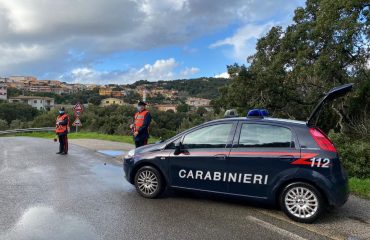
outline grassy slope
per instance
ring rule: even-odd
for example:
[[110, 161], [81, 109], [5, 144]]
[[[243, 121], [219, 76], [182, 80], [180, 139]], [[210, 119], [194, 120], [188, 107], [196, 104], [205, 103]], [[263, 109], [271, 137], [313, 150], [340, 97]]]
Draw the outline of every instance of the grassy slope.
[[[115, 135], [101, 134], [93, 132], [81, 132], [77, 133], [73, 133], [69, 134], [69, 139], [94, 139], [107, 140], [111, 141], [129, 143], [133, 144], [132, 136], [123, 136]], [[350, 189], [352, 193], [358, 196], [370, 199], [370, 178], [366, 179], [350, 178], [349, 183]], [[37, 137], [44, 138], [53, 139], [55, 135], [50, 132], [36, 132], [32, 133], [17, 134], [16, 136], [22, 136]], [[154, 138], [150, 138], [150, 143], [153, 143], [159, 139]]]
[[349, 182], [350, 189], [353, 194], [354, 192], [354, 194], [364, 198], [370, 199], [370, 178], [366, 179], [351, 178]]

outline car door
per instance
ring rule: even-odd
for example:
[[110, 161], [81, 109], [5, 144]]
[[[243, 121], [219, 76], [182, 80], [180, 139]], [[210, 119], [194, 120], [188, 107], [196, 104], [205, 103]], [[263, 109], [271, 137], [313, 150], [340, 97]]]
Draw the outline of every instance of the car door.
[[280, 175], [286, 170], [291, 169], [290, 162], [300, 157], [300, 152], [296, 142], [296, 137], [292, 129], [284, 126], [265, 123], [256, 123], [240, 122], [235, 136], [233, 145], [229, 157], [229, 170], [230, 174], [235, 174], [238, 176], [229, 182], [229, 193], [264, 198], [268, 195], [269, 187], [281, 177]]
[[227, 167], [227, 160], [231, 147], [233, 137], [237, 123], [236, 121], [229, 121], [227, 122], [210, 124], [196, 129], [184, 135], [180, 140], [182, 143], [182, 153], [176, 155], [172, 152], [169, 157], [169, 167], [170, 185], [173, 187], [219, 192], [227, 192], [227, 183], [220, 180], [221, 173], [226, 171]]

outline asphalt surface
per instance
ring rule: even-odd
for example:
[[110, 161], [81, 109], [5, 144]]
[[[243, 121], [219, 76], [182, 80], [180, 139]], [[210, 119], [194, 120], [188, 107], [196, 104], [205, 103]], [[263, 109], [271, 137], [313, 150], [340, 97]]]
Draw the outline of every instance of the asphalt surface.
[[298, 224], [291, 221], [278, 211], [267, 206], [257, 206], [242, 200], [185, 192], [167, 192], [162, 198], [154, 200], [144, 199], [137, 194], [134, 187], [124, 180], [121, 164], [116, 158], [108, 157], [83, 147], [71, 145], [69, 155], [63, 156], [55, 154], [58, 146], [50, 140], [21, 137], [0, 138], [0, 239], [151, 239], [331, 239], [370, 239], [370, 205], [368, 201], [352, 197], [344, 207], [335, 210], [314, 224]]

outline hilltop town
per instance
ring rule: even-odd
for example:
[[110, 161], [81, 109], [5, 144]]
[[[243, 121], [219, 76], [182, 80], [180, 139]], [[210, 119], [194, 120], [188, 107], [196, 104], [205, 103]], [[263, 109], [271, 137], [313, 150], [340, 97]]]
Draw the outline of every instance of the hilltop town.
[[[131, 84], [120, 85], [116, 84], [100, 85], [94, 84], [69, 83], [56, 80], [40, 80], [35, 77], [29, 76], [11, 76], [7, 77], [0, 77], [0, 100], [12, 102], [21, 102], [26, 103], [39, 110], [50, 110], [61, 104], [73, 105], [75, 101], [79, 101], [85, 104], [91, 103], [103, 107], [116, 104], [117, 105], [134, 104], [138, 99], [146, 101], [150, 105], [161, 111], [166, 111], [171, 110], [176, 112], [178, 106], [186, 104], [191, 108], [203, 107], [210, 111], [210, 102], [218, 95], [218, 88], [223, 86], [227, 83], [228, 79], [212, 78], [203, 78], [188, 80], [162, 81], [152, 82], [142, 80]], [[69, 99], [71, 96], [75, 96], [73, 100]], [[88, 97], [83, 96], [88, 95]]]

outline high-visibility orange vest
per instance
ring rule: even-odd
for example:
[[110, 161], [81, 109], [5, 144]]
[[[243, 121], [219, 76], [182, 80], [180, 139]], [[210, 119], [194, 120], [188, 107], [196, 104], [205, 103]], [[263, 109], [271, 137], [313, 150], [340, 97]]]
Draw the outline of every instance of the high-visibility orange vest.
[[[70, 121], [69, 122], [69, 117], [68, 115], [64, 113], [63, 115], [58, 115], [57, 119], [56, 119], [56, 128], [55, 132], [58, 133], [62, 133], [68, 130], [69, 129], [69, 125]], [[57, 124], [59, 122], [61, 122], [65, 120], [66, 117], [68, 120], [67, 126], [66, 124], [65, 126], [63, 125]]]
[[133, 118], [135, 118], [134, 125], [135, 126], [134, 131], [137, 132], [138, 132], [139, 129], [142, 125], [143, 127], [145, 116], [146, 116], [148, 112], [147, 110], [143, 110], [143, 111], [135, 113], [135, 117]]

